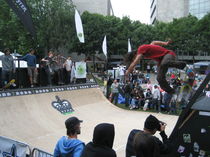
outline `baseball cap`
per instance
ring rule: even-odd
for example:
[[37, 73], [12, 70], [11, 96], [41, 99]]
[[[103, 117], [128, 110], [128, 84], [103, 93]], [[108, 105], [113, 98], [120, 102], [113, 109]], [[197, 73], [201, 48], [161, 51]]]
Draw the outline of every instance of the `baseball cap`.
[[160, 123], [161, 123], [155, 116], [151, 115], [149, 115], [146, 119], [144, 124], [144, 128], [151, 130], [156, 130], [154, 129], [160, 130]]
[[75, 126], [84, 121], [80, 120], [76, 117], [71, 117], [69, 118], [65, 121], [65, 125], [67, 129], [73, 128]]

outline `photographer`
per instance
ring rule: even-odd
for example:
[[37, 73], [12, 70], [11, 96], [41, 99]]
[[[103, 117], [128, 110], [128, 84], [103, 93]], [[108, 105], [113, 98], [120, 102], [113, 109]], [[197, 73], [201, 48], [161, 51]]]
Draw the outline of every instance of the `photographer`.
[[[143, 131], [141, 130], [133, 129], [130, 133], [127, 141], [126, 150], [126, 157], [136, 156], [135, 155], [133, 143], [135, 136], [138, 132], [143, 132], [147, 134], [151, 135], [154, 140], [159, 147], [160, 153], [161, 154], [167, 154], [171, 152], [172, 148], [172, 146], [169, 140], [168, 139], [167, 135], [165, 134], [165, 130], [166, 124], [160, 121], [155, 117], [151, 115], [149, 115], [145, 121], [144, 126], [144, 127]], [[158, 130], [160, 133], [161, 138], [162, 136], [162, 141], [160, 141], [157, 137], [153, 136]]]

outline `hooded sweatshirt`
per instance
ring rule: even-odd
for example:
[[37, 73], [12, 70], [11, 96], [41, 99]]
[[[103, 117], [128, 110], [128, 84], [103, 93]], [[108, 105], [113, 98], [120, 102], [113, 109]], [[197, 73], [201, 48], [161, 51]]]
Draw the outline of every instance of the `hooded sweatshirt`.
[[71, 139], [65, 136], [64, 136], [57, 142], [54, 152], [54, 157], [80, 157], [85, 145], [83, 142], [77, 139]]
[[116, 157], [116, 152], [112, 149], [114, 138], [115, 133], [114, 130], [114, 125], [112, 124], [102, 123], [98, 125], [97, 125], [94, 130], [93, 138], [93, 142], [89, 142], [85, 147], [81, 157]]

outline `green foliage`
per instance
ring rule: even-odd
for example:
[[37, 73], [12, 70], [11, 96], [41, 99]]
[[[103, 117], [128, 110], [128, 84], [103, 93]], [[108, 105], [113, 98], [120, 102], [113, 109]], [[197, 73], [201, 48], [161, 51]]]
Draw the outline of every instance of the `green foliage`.
[[75, 29], [74, 24], [74, 11], [73, 7], [70, 3], [65, 0], [39, 0], [27, 1], [31, 12], [37, 35], [37, 39], [33, 39], [30, 35], [25, 29], [17, 16], [13, 12], [9, 7], [5, 1], [6, 0], [0, 0], [1, 5], [0, 6], [0, 11], [1, 9], [0, 16], [0, 48], [9, 47], [14, 50], [15, 48], [18, 52], [23, 53], [27, 52], [29, 48], [33, 47], [38, 49], [40, 53], [45, 52], [52, 48], [55, 51], [68, 51], [74, 46], [72, 44], [76, 37]]
[[82, 19], [85, 38], [85, 43], [80, 43], [76, 35], [76, 32], [74, 20], [74, 6], [66, 0], [37, 0], [27, 1], [28, 5], [30, 8], [37, 34], [37, 38], [33, 39], [25, 29], [20, 21], [4, 0], [0, 0], [0, 50], [6, 47], [17, 50], [21, 53], [26, 53], [28, 49], [32, 47], [37, 48], [39, 53], [43, 53], [51, 49], [60, 52], [75, 52], [84, 53], [90, 56], [97, 52], [102, 53], [102, 44], [104, 36], [107, 36], [108, 55], [115, 54], [124, 55], [127, 51], [127, 44], [128, 38], [130, 38], [132, 49], [137, 49], [140, 44], [148, 44], [154, 40], [167, 40], [167, 38], [171, 38], [173, 42], [168, 48], [172, 49], [178, 54], [191, 54], [196, 55], [202, 52], [210, 52], [210, 46], [208, 43], [210, 36], [210, 14], [207, 15], [200, 20], [195, 17], [190, 15], [187, 17], [176, 19], [169, 23], [158, 22], [154, 25], [143, 24], [138, 21], [132, 21], [127, 17], [120, 18], [113, 16], [105, 16], [97, 14], [92, 14], [88, 12], [84, 12], [81, 17]]

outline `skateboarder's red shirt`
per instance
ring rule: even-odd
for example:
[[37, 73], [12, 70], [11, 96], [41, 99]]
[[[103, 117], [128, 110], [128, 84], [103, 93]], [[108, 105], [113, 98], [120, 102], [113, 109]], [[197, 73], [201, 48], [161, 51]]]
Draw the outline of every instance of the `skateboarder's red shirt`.
[[158, 45], [146, 44], [139, 46], [137, 53], [137, 54], [141, 54], [145, 57], [144, 58], [156, 60], [159, 64], [161, 61], [163, 56], [167, 55], [165, 54], [170, 54], [174, 56], [176, 56], [176, 54], [172, 51]]

